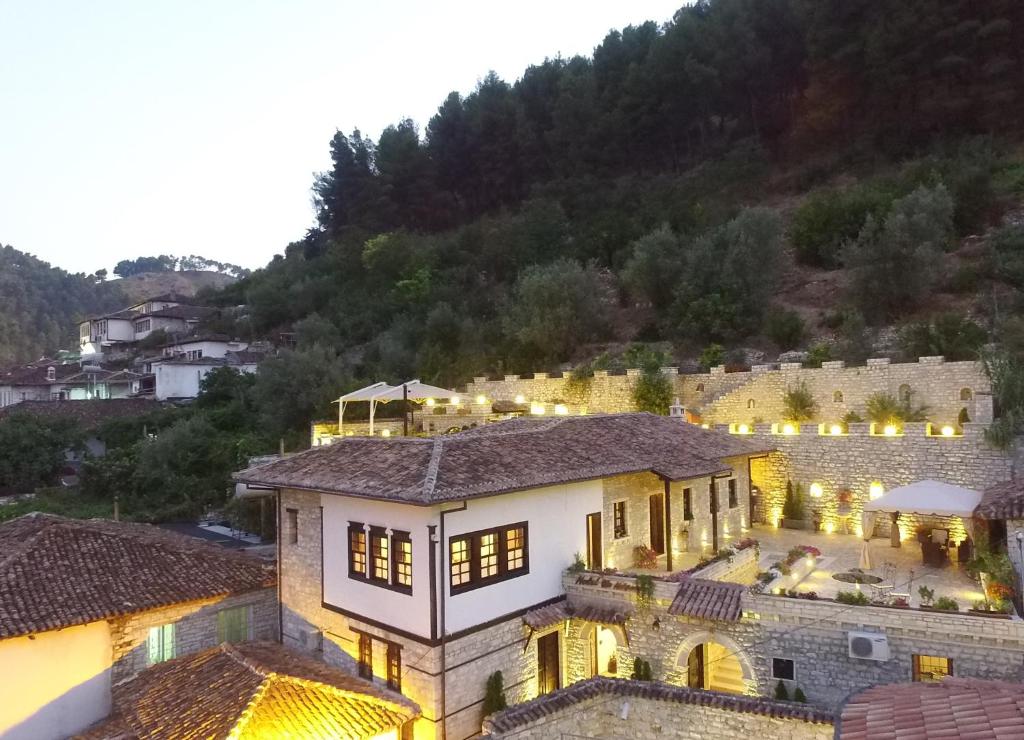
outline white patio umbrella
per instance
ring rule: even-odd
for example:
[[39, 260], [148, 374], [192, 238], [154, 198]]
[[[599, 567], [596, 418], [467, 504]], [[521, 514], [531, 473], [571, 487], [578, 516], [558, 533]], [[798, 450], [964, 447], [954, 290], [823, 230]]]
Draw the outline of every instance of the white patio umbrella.
[[894, 513], [899, 512], [930, 516], [960, 517], [968, 534], [973, 540], [973, 515], [982, 498], [981, 492], [934, 480], [921, 480], [911, 484], [894, 488], [875, 500], [865, 503], [863, 511], [865, 518], [870, 517], [873, 525], [873, 516], [878, 512]]
[[342, 431], [343, 427], [343, 416], [346, 405], [351, 402], [358, 401], [366, 401], [370, 403], [370, 429], [372, 434], [373, 426], [373, 421], [376, 402], [375, 395], [391, 389], [393, 387], [384, 382], [378, 382], [343, 395], [333, 403], [339, 403], [339, 435]]
[[431, 399], [446, 399], [457, 400], [458, 394], [451, 390], [423, 383], [416, 379], [394, 386], [385, 388], [372, 395], [370, 422], [370, 433], [373, 434], [373, 425], [374, 419], [373, 414], [375, 402], [402, 400], [421, 402]]

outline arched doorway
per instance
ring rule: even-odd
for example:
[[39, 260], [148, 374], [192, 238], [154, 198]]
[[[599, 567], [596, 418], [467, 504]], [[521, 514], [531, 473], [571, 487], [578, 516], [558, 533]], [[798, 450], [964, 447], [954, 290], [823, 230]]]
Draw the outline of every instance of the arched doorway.
[[690, 635], [681, 645], [676, 661], [676, 668], [689, 687], [737, 694], [757, 693], [755, 673], [752, 666], [738, 644], [725, 635], [701, 632]]
[[625, 645], [625, 636], [620, 626], [612, 625], [590, 624], [583, 628], [581, 635], [587, 650], [587, 676], [617, 676], [619, 667], [618, 649]]

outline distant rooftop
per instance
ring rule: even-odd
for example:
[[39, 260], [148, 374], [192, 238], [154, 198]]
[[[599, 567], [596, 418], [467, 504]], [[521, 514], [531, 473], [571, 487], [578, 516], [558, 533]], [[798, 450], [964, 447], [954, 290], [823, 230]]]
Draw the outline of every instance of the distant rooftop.
[[87, 430], [92, 429], [111, 419], [139, 416], [162, 408], [161, 404], [155, 400], [136, 398], [116, 399], [33, 401], [24, 401], [0, 408], [0, 419], [22, 413], [47, 418], [57, 418], [74, 420]]

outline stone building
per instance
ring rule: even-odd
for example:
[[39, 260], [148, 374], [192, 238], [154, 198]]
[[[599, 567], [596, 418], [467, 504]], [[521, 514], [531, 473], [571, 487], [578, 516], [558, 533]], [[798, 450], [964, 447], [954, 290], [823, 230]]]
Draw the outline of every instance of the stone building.
[[593, 667], [608, 673], [610, 657], [624, 641], [620, 614], [597, 608], [574, 614], [590, 627], [579, 646], [563, 631], [564, 573], [568, 567], [632, 569], [668, 574], [696, 565], [702, 554], [749, 527], [749, 457], [769, 451], [765, 444], [646, 413], [517, 420], [438, 438], [348, 438], [236, 474], [239, 483], [278, 489], [281, 523], [280, 573], [284, 644], [322, 653], [326, 660], [402, 691], [423, 709], [414, 731], [417, 738], [441, 737], [466, 738], [480, 731], [486, 679], [497, 670], [503, 673], [507, 700], [517, 703], [557, 689], [572, 680], [572, 654], [594, 648]]
[[275, 566], [249, 556], [146, 525], [95, 520], [78, 521], [50, 515], [32, 514], [0, 524], [0, 664], [4, 667], [0, 689], [0, 735], [37, 740], [68, 737], [108, 715], [113, 687], [152, 665], [229, 641], [279, 638]]

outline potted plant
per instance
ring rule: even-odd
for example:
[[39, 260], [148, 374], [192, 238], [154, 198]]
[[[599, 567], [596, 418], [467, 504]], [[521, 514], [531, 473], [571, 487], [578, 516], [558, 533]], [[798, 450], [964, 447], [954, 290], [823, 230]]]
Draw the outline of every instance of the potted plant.
[[934, 609], [942, 611], [959, 611], [959, 603], [954, 599], [947, 596], [942, 596], [935, 600], [934, 605]]
[[924, 608], [931, 607], [934, 597], [934, 590], [924, 586], [920, 586], [918, 590], [918, 594], [921, 600], [921, 606]]
[[783, 508], [781, 525], [785, 528], [790, 529], [807, 529], [807, 523], [805, 519], [802, 490], [800, 484], [794, 485], [791, 480], [787, 480], [786, 493]]
[[657, 554], [655, 551], [644, 544], [634, 547], [634, 563], [637, 568], [646, 569], [651, 569], [657, 566]]

